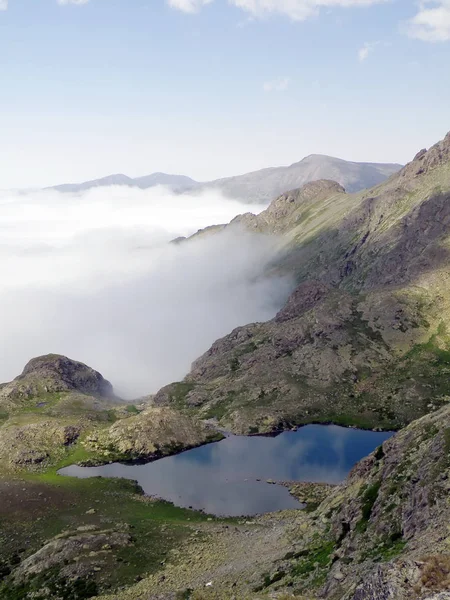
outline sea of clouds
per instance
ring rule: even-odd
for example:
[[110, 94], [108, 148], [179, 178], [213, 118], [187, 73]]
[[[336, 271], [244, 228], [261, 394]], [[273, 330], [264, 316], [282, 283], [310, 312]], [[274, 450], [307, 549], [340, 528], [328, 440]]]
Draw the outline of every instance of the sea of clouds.
[[130, 398], [152, 393], [167, 383], [181, 379], [189, 370], [190, 364], [218, 338], [240, 325], [271, 318], [287, 297], [291, 284], [289, 280], [264, 276], [265, 268], [276, 252], [276, 240], [241, 230], [230, 230], [180, 244], [169, 243], [174, 237], [187, 236], [208, 225], [228, 222], [236, 215], [247, 211], [256, 212], [264, 207], [247, 206], [210, 191], [200, 195], [175, 195], [163, 187], [144, 190], [123, 187], [93, 188], [81, 194], [65, 194], [50, 190], [22, 193], [0, 191], [0, 381], [7, 381], [19, 374], [30, 358], [49, 353], [60, 353], [90, 365], [113, 382], [117, 394]]

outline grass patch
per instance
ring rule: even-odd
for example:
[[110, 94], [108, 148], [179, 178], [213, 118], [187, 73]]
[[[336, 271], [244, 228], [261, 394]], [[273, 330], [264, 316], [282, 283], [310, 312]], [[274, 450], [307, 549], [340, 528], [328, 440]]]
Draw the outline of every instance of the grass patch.
[[17, 412], [24, 413], [46, 414], [48, 410], [56, 406], [67, 394], [63, 392], [56, 392], [52, 393], [48, 392], [43, 392], [27, 400], [19, 407]]
[[277, 570], [272, 576], [268, 573], [263, 575], [263, 584], [259, 586], [254, 589], [255, 592], [263, 591], [262, 590], [269, 587], [275, 583], [281, 580], [286, 576], [286, 572], [283, 570]]
[[185, 407], [185, 403], [186, 397], [195, 387], [195, 383], [191, 382], [179, 382], [171, 384], [170, 399], [177, 407], [181, 408]]
[[371, 485], [361, 489], [360, 493], [361, 495], [362, 505], [361, 509], [362, 513], [362, 517], [356, 526], [356, 530], [363, 533], [366, 529], [372, 513], [373, 507], [378, 497], [378, 494], [381, 486], [381, 482], [379, 481]]
[[[191, 525], [205, 521], [210, 517], [202, 513], [177, 507], [167, 502], [142, 499], [142, 490], [135, 482], [122, 479], [93, 478], [85, 480], [59, 476], [54, 469], [46, 473], [21, 476], [20, 488], [22, 496], [33, 493], [37, 502], [32, 502], [32, 509], [13, 511], [9, 518], [2, 520], [2, 534], [0, 538], [0, 557], [16, 556], [21, 548], [25, 548], [24, 558], [35, 552], [49, 540], [63, 531], [75, 531], [79, 526], [92, 525], [98, 529], [128, 530], [132, 540], [131, 545], [112, 551], [100, 573], [95, 573], [92, 580], [99, 594], [132, 583], [137, 576], [158, 571], [171, 549], [176, 548], [192, 533]], [[94, 590], [89, 577], [83, 579], [79, 589], [71, 588], [58, 574], [63, 564], [56, 571], [45, 573], [45, 582], [51, 590], [57, 590], [58, 594], [44, 596], [42, 600], [52, 597], [72, 599], [92, 597], [88, 594]], [[36, 592], [35, 598], [41, 600], [38, 590], [43, 581], [31, 579], [22, 588], [12, 585], [8, 572], [14, 566], [0, 564], [0, 571], [6, 579], [0, 591], [0, 599], [19, 600], [26, 597], [25, 592]]]
[[375, 450], [374, 456], [377, 461], [381, 460], [384, 456], [385, 455], [382, 444]]
[[234, 357], [238, 358], [244, 355], [252, 352], [256, 350], [257, 349], [257, 345], [255, 342], [251, 341], [238, 347], [234, 352]]
[[399, 555], [402, 553], [407, 543], [404, 539], [398, 539], [393, 541], [388, 542], [380, 551], [379, 556], [379, 561], [386, 562]]
[[33, 598], [33, 600], [47, 600], [50, 598], [58, 598], [58, 600], [81, 600], [91, 598], [98, 594], [98, 588], [95, 581], [88, 579], [70, 579], [59, 576], [58, 571], [50, 570], [33, 577], [25, 583], [17, 585], [10, 583], [5, 583], [0, 585], [0, 598], [7, 600], [25, 600], [29, 598]]
[[450, 367], [450, 347], [447, 329], [445, 323], [441, 322], [438, 327], [437, 332], [431, 336], [427, 342], [420, 344], [416, 344], [404, 357], [406, 360], [427, 359], [435, 366], [440, 367]]
[[202, 418], [207, 419], [214, 418], [218, 420], [222, 419], [230, 410], [235, 402], [240, 397], [241, 393], [234, 390], [229, 390], [225, 397], [221, 398], [209, 406], [206, 411], [202, 414]]
[[329, 541], [319, 546], [309, 549], [307, 553], [292, 569], [291, 575], [304, 578], [319, 570], [327, 569], [330, 563], [330, 558], [335, 546], [334, 541]]
[[239, 369], [240, 365], [239, 359], [235, 356], [236, 357], [231, 358], [229, 362], [229, 367], [231, 372], [235, 372]]
[[302, 419], [293, 423], [296, 425], [319, 424], [333, 424], [345, 427], [355, 427], [364, 430], [372, 430], [376, 428], [387, 431], [398, 429], [398, 423], [385, 420], [381, 420], [379, 415], [375, 413], [371, 414], [361, 414], [350, 412], [344, 412], [340, 413], [336, 412], [324, 412], [326, 413]]
[[365, 491], [362, 496], [363, 503], [362, 508], [362, 515], [365, 520], [369, 520], [371, 516], [373, 508], [378, 496], [379, 491], [381, 486], [381, 482], [376, 482], [368, 487]]

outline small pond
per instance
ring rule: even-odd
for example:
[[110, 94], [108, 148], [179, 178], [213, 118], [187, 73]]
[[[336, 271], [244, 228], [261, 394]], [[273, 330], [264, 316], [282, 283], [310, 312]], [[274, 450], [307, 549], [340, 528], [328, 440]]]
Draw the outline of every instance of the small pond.
[[178, 506], [195, 509], [222, 516], [247, 516], [303, 506], [282, 486], [269, 484], [266, 480], [336, 483], [342, 482], [354, 465], [393, 434], [388, 432], [375, 432], [344, 428], [336, 426], [308, 425], [296, 431], [285, 432], [275, 437], [252, 437], [230, 436], [219, 442], [207, 445], [149, 463], [140, 465], [114, 463], [98, 467], [87, 468], [72, 466], [60, 470], [59, 474], [84, 478], [97, 476], [126, 478], [138, 481], [146, 494], [168, 500]]

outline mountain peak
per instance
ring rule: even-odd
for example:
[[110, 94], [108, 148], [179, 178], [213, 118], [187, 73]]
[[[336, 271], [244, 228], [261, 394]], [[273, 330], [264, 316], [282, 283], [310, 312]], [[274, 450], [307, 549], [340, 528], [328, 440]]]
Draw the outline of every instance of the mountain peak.
[[20, 375], [2, 389], [2, 394], [11, 397], [28, 397], [35, 394], [37, 390], [50, 393], [68, 391], [75, 391], [96, 396], [113, 397], [113, 389], [110, 383], [98, 372], [82, 363], [58, 354], [49, 354], [34, 358], [29, 361]]
[[312, 160], [336, 160], [346, 162], [341, 159], [337, 158], [329, 155], [317, 153], [313, 153], [306, 156], [300, 161], [293, 164], [299, 164], [297, 163], [300, 162], [306, 162]]
[[421, 150], [415, 155], [414, 159], [403, 168], [400, 174], [401, 177], [413, 177], [427, 173], [437, 167], [441, 166], [450, 160], [450, 132], [448, 132], [444, 138], [444, 139], [435, 144], [427, 150], [425, 148]]

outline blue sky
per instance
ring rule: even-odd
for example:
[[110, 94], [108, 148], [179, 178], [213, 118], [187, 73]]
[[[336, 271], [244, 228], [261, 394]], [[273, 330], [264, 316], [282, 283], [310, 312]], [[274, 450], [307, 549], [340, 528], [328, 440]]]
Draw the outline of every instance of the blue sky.
[[450, 0], [271, 0], [90, 0], [83, 2], [48, 0], [0, 0], [0, 187], [42, 186], [97, 177], [120, 171], [133, 176], [159, 171], [183, 173], [198, 179], [208, 179], [297, 161], [309, 153], [325, 153], [353, 160], [406, 162], [421, 148], [441, 139], [450, 128]]

